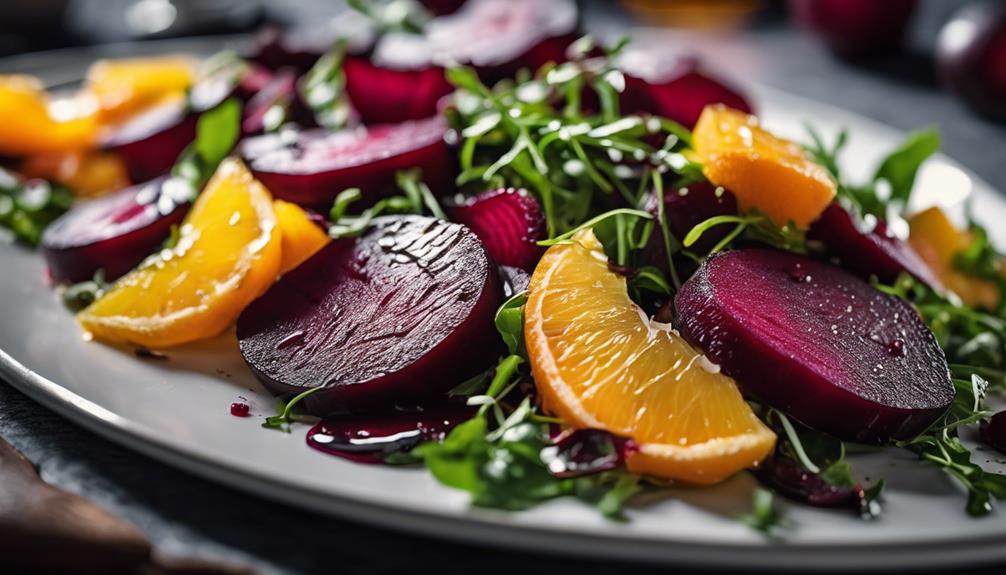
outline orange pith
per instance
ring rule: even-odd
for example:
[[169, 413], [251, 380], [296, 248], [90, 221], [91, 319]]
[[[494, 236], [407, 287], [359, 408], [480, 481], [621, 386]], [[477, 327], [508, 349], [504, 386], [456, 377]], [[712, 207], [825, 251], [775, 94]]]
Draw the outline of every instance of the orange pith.
[[239, 160], [229, 159], [222, 163], [186, 218], [176, 247], [162, 251], [119, 280], [98, 300], [79, 314], [78, 318], [83, 327], [98, 339], [129, 343], [155, 348], [172, 346], [218, 335], [234, 321], [246, 305], [263, 293], [276, 280], [281, 260], [281, 239], [270, 195]]
[[576, 235], [573, 243], [554, 246], [548, 250], [534, 272], [525, 309], [525, 340], [534, 378], [544, 409], [573, 427], [603, 429], [635, 440], [641, 449], [628, 457], [628, 467], [635, 472], [698, 484], [713, 484], [761, 461], [774, 448], [775, 434], [756, 417], [735, 384], [667, 325], [651, 321], [628, 296], [625, 278], [610, 271], [600, 243], [589, 229]]
[[328, 243], [329, 237], [309, 216], [303, 209], [295, 204], [281, 200], [274, 200], [274, 208], [282, 239], [282, 262], [280, 268], [280, 274], [284, 274], [298, 266]]
[[716, 104], [705, 108], [693, 131], [693, 147], [703, 165], [703, 173], [713, 183], [724, 187], [734, 194], [742, 211], [760, 210], [781, 227], [791, 222], [803, 230], [816, 220], [835, 196], [836, 185], [825, 169], [808, 158], [799, 145], [773, 135], [762, 128], [754, 116]]

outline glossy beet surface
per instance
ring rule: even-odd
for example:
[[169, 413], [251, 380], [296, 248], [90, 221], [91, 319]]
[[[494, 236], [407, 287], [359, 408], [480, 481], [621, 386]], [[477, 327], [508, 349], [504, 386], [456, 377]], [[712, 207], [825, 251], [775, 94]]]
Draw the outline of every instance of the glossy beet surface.
[[373, 63], [367, 59], [358, 57], [347, 57], [343, 67], [346, 78], [346, 90], [355, 110], [365, 124], [399, 123], [410, 120], [420, 120], [438, 114], [437, 105], [440, 99], [453, 91], [453, 87], [446, 79], [443, 68], [428, 65], [413, 69], [396, 67], [391, 63]]
[[542, 450], [540, 456], [552, 475], [563, 478], [584, 476], [613, 470], [624, 466], [627, 455], [639, 450], [638, 446], [633, 440], [617, 436], [603, 430], [593, 429], [568, 429], [554, 438], [554, 444]]
[[703, 109], [708, 105], [718, 103], [748, 113], [754, 113], [754, 108], [744, 94], [704, 68], [696, 58], [683, 59], [669, 66], [667, 60], [658, 58], [652, 51], [636, 51], [627, 53], [618, 63], [626, 76], [626, 88], [621, 97], [622, 112], [628, 114], [648, 113], [667, 117], [689, 128], [694, 127]]
[[953, 400], [954, 390], [942, 350], [913, 307], [898, 297], [886, 295], [840, 268], [794, 254], [766, 249], [749, 249], [724, 253], [707, 260], [674, 298], [682, 335], [699, 347], [749, 394], [821, 431], [854, 441], [871, 442], [912, 437], [943, 413]]
[[755, 476], [774, 491], [796, 501], [817, 507], [832, 508], [846, 508], [854, 510], [865, 516], [871, 515], [870, 504], [861, 485], [842, 487], [835, 486], [829, 483], [819, 474], [809, 472], [791, 458], [771, 457], [761, 463], [754, 471]]
[[91, 279], [98, 269], [102, 269], [107, 280], [116, 279], [133, 268], [149, 255], [169, 236], [171, 227], [180, 223], [188, 209], [189, 189], [176, 181], [163, 178], [132, 187], [78, 205], [47, 227], [41, 239], [41, 248], [54, 281], [74, 283]]
[[309, 431], [306, 438], [308, 445], [320, 451], [362, 463], [382, 463], [385, 456], [391, 453], [409, 450], [424, 441], [441, 441], [452, 428], [475, 415], [476, 409], [462, 403], [436, 406], [420, 410], [400, 411], [394, 410], [389, 413], [370, 415], [348, 415], [334, 416], [324, 419]]
[[869, 223], [857, 222], [854, 216], [839, 204], [833, 202], [811, 227], [807, 238], [821, 242], [828, 253], [839, 261], [841, 266], [866, 279], [874, 276], [884, 283], [893, 283], [901, 272], [906, 272], [938, 291], [942, 291], [943, 285], [927, 265], [908, 243], [894, 236], [885, 223], [874, 218]]
[[938, 41], [938, 58], [940, 74], [945, 84], [974, 109], [991, 118], [1006, 122], [1006, 4], [999, 2], [985, 2], [966, 6], [958, 12], [945, 24]]
[[492, 319], [501, 296], [499, 279], [478, 239], [464, 226], [421, 216], [379, 217], [361, 238], [334, 241], [286, 276], [243, 312], [236, 326], [242, 354], [255, 373], [272, 391], [284, 394], [321, 386], [326, 389], [308, 397], [307, 404], [314, 413], [325, 414], [347, 406], [404, 403], [441, 393], [492, 364], [500, 350]]
[[861, 58], [892, 50], [901, 45], [908, 24], [917, 4], [917, 0], [791, 0], [790, 4], [796, 20], [819, 35], [834, 51], [843, 56]]
[[467, 225], [483, 243], [487, 251], [496, 263], [532, 271], [544, 251], [536, 242], [546, 238], [545, 218], [539, 203], [530, 193], [522, 189], [507, 188], [485, 192], [467, 199], [462, 203], [448, 208], [451, 220]]
[[577, 37], [579, 18], [575, 0], [469, 0], [454, 14], [431, 21], [427, 27], [427, 36], [432, 45], [438, 62], [458, 62], [474, 66], [485, 81], [492, 83], [513, 75], [519, 68], [527, 68], [533, 71], [549, 61], [564, 62], [566, 49]]
[[256, 177], [278, 198], [309, 207], [328, 209], [338, 193], [350, 187], [360, 188], [366, 203], [372, 203], [381, 196], [395, 189], [395, 171], [419, 167], [423, 172], [423, 178], [435, 193], [441, 194], [452, 190], [456, 170], [454, 158], [443, 139], [446, 129], [446, 122], [439, 116], [420, 121], [366, 128], [362, 127], [333, 132], [320, 129], [297, 132], [286, 130], [245, 140], [241, 146], [241, 152]]

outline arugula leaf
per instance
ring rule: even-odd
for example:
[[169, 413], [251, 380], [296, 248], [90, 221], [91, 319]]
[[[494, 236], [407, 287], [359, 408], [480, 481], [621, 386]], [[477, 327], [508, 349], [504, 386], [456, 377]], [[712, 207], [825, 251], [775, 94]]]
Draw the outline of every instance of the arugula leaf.
[[61, 299], [64, 305], [73, 312], [77, 312], [85, 308], [98, 299], [107, 291], [110, 285], [105, 279], [105, 274], [103, 269], [98, 269], [91, 280], [74, 284], [65, 288], [61, 294]]
[[345, 76], [343, 68], [347, 47], [347, 41], [341, 38], [327, 53], [323, 55], [301, 79], [298, 86], [304, 100], [313, 111], [318, 124], [331, 130], [335, 130], [345, 127], [350, 118], [351, 106], [345, 90]]
[[39, 243], [43, 231], [49, 224], [68, 210], [72, 203], [72, 194], [64, 186], [37, 179], [21, 182], [15, 176], [0, 168], [0, 227], [9, 230], [15, 239], [30, 246], [35, 246]]
[[523, 308], [527, 300], [527, 292], [525, 291], [511, 297], [499, 307], [495, 316], [495, 326], [507, 347], [511, 355], [517, 355], [526, 358], [526, 351], [524, 341], [524, 312]]
[[304, 423], [316, 423], [320, 418], [296, 413], [294, 409], [298, 404], [311, 395], [320, 391], [325, 388], [319, 387], [315, 387], [302, 392], [296, 395], [286, 402], [280, 400], [277, 407], [278, 415], [266, 417], [262, 427], [269, 429], [274, 429], [289, 433], [293, 423], [297, 422]]
[[220, 163], [233, 149], [240, 135], [240, 128], [242, 109], [241, 103], [236, 98], [230, 98], [218, 106], [201, 114], [198, 121], [196, 138], [180, 155], [172, 169], [172, 175], [190, 186], [193, 199], [216, 170]]
[[890, 195], [889, 202], [897, 203], [903, 209], [908, 205], [917, 172], [923, 162], [938, 150], [940, 145], [940, 138], [939, 133], [935, 128], [911, 133], [906, 140], [886, 157], [878, 167], [873, 178], [874, 183], [885, 180], [890, 186]]

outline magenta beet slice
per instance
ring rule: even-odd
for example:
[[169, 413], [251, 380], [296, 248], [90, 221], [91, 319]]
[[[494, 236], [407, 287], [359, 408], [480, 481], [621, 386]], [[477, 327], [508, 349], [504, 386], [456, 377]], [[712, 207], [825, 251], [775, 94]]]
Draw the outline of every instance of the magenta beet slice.
[[[736, 199], [733, 194], [721, 187], [703, 181], [693, 183], [675, 190], [666, 190], [664, 194], [664, 205], [665, 215], [669, 230], [678, 242], [682, 241], [693, 227], [713, 217], [737, 214], [738, 210]], [[688, 249], [697, 254], [705, 254], [730, 232], [730, 226], [718, 226], [710, 229], [694, 244]], [[645, 209], [654, 216], [658, 215], [659, 204], [655, 194], [651, 194], [647, 199]], [[655, 228], [654, 240], [662, 245], [661, 228]]]
[[619, 65], [626, 76], [626, 88], [621, 97], [622, 112], [626, 114], [649, 113], [669, 118], [689, 128], [693, 128], [704, 108], [710, 104], [721, 103], [729, 107], [753, 114], [753, 107], [742, 93], [705, 69], [696, 58], [683, 59], [670, 67], [654, 53], [635, 51], [620, 59]]
[[438, 194], [453, 189], [456, 170], [454, 158], [444, 140], [447, 127], [444, 119], [438, 116], [424, 120], [397, 124], [355, 128], [332, 132], [320, 129], [297, 132], [284, 131], [248, 139], [241, 144], [241, 152], [255, 175], [276, 197], [310, 207], [328, 209], [338, 193], [352, 187], [360, 188], [366, 203], [372, 203], [395, 188], [395, 171], [418, 167], [422, 169], [424, 181]]
[[942, 414], [952, 402], [955, 394], [944, 354], [932, 334], [912, 306], [901, 299], [883, 293], [840, 268], [799, 255], [766, 249], [745, 249], [710, 257], [679, 291], [674, 301], [682, 335], [700, 348], [747, 393], [818, 430], [851, 440], [872, 442], [913, 437]]
[[821, 242], [830, 255], [836, 258], [841, 266], [866, 279], [874, 276], [884, 283], [893, 283], [901, 272], [906, 272], [939, 292], [944, 290], [942, 284], [929, 267], [911, 247], [908, 243], [894, 236], [884, 221], [872, 219], [872, 225], [857, 221], [851, 213], [839, 204], [833, 202], [810, 228], [807, 238]]
[[811, 473], [791, 459], [776, 456], [764, 460], [753, 472], [760, 482], [786, 497], [799, 502], [818, 507], [829, 508], [847, 508], [856, 511], [864, 517], [872, 516], [871, 505], [862, 486], [858, 484], [847, 487], [840, 487], [830, 484], [819, 474]]
[[386, 455], [411, 449], [423, 441], [441, 441], [452, 428], [474, 416], [476, 409], [462, 403], [441, 405], [415, 410], [376, 414], [330, 416], [321, 421], [308, 432], [306, 439], [309, 446], [320, 451], [360, 463], [382, 463]]
[[463, 226], [421, 216], [379, 217], [361, 238], [334, 241], [282, 279], [243, 312], [236, 327], [242, 355], [262, 382], [276, 393], [298, 392], [317, 387], [325, 388], [307, 397], [307, 407], [314, 413], [327, 414], [337, 410], [379, 404], [402, 404], [440, 394], [491, 365], [498, 355], [500, 344], [492, 321], [501, 296], [498, 277], [477, 237]]
[[509, 188], [489, 191], [467, 199], [461, 204], [448, 207], [450, 219], [468, 226], [482, 241], [486, 250], [496, 263], [532, 271], [545, 250], [535, 243], [546, 238], [545, 219], [538, 200], [524, 189]]
[[223, 70], [214, 76], [202, 81], [191, 89], [187, 102], [182, 100], [174, 100], [155, 107], [128, 120], [103, 138], [101, 144], [104, 148], [116, 152], [124, 162], [131, 179], [135, 182], [147, 181], [165, 174], [170, 170], [183, 150], [195, 139], [198, 119], [202, 113], [217, 106], [234, 93], [239, 79], [230, 70]]
[[150, 254], [169, 236], [172, 225], [179, 224], [188, 210], [189, 190], [168, 179], [162, 178], [143, 184], [134, 186], [78, 205], [47, 227], [41, 238], [41, 248], [54, 281], [73, 283], [90, 280], [98, 269], [104, 270], [105, 278], [111, 280], [116, 279], [132, 269]]
[[564, 62], [566, 49], [578, 36], [579, 15], [575, 0], [469, 0], [455, 14], [435, 19], [427, 25], [427, 37], [434, 47], [439, 62], [458, 62], [474, 66], [483, 80], [492, 83], [506, 77], [512, 77], [521, 67], [534, 71], [549, 61]]
[[428, 118], [438, 113], [437, 105], [440, 99], [453, 91], [453, 86], [447, 81], [442, 67], [423, 65], [417, 68], [395, 67], [393, 63], [373, 62], [361, 57], [349, 57], [345, 60], [343, 68], [346, 78], [346, 88], [350, 101], [364, 123], [369, 125], [376, 124], [397, 123]]
[[633, 440], [614, 435], [605, 430], [589, 429], [567, 429], [553, 439], [553, 444], [541, 450], [541, 458], [552, 475], [562, 478], [579, 477], [613, 470], [624, 466], [626, 456], [638, 451], [638, 446]]

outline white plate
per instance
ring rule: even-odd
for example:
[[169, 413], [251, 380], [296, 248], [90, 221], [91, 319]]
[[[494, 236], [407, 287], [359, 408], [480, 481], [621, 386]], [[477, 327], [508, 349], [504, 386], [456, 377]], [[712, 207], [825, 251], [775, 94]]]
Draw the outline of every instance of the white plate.
[[[385, 527], [500, 546], [678, 564], [685, 563], [760, 569], [778, 566], [801, 568], [940, 566], [969, 564], [1006, 559], [1006, 511], [976, 521], [964, 514], [965, 495], [939, 471], [922, 464], [905, 452], [854, 456], [853, 463], [860, 475], [887, 480], [884, 516], [875, 522], [862, 522], [847, 512], [822, 510], [780, 502], [792, 526], [772, 541], [739, 524], [734, 516], [749, 509], [754, 480], [745, 473], [715, 488], [669, 490], [642, 498], [631, 507], [625, 524], [603, 520], [593, 509], [574, 500], [557, 500], [526, 512], [512, 513], [470, 508], [465, 494], [439, 486], [424, 470], [361, 465], [318, 453], [305, 446], [303, 426], [290, 435], [260, 428], [261, 416], [273, 414], [274, 400], [259, 386], [240, 360], [232, 334], [209, 343], [168, 351], [169, 361], [136, 358], [131, 352], [84, 341], [72, 317], [43, 282], [43, 261], [36, 253], [6, 244], [0, 247], [0, 374], [21, 391], [64, 416], [116, 442], [189, 471], [268, 498]], [[760, 88], [755, 92], [767, 124], [782, 133], [802, 137], [802, 121], [810, 120], [830, 137], [843, 125], [854, 134], [846, 162], [856, 173], [868, 174], [878, 157], [900, 140], [897, 132], [849, 113]], [[973, 184], [977, 211], [987, 222], [1006, 220], [1006, 202], [979, 180], [942, 156], [931, 161], [920, 182], [921, 188], [941, 190], [949, 183]], [[228, 415], [229, 403], [247, 397], [255, 417], [242, 419]], [[1004, 242], [1003, 227], [991, 230]]]

